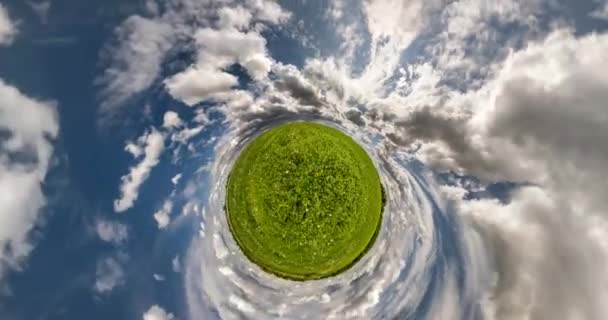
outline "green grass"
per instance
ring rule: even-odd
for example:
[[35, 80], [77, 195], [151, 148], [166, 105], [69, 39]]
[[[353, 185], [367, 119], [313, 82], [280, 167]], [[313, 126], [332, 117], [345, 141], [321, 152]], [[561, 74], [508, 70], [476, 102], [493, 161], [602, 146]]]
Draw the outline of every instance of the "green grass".
[[278, 276], [294, 280], [305, 280], [318, 279], [335, 275], [351, 267], [372, 245], [379, 230], [384, 202], [383, 191], [376, 168], [367, 153], [352, 139], [340, 131], [320, 124], [298, 122], [278, 126], [262, 134], [247, 146], [237, 160], [228, 179], [226, 207], [230, 229], [237, 243], [247, 257], [265, 270]]

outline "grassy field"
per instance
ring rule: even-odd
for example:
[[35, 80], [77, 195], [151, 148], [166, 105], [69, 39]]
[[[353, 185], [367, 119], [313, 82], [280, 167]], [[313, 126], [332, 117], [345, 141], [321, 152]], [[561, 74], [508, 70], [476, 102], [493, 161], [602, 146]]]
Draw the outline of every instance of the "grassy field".
[[311, 280], [335, 275], [349, 268], [367, 251], [375, 239], [380, 226], [384, 200], [382, 186], [375, 166], [365, 151], [352, 139], [338, 130], [314, 123], [299, 122], [278, 126], [264, 133], [247, 146], [237, 160], [228, 179], [226, 206], [230, 229], [236, 241], [246, 256], [265, 270], [278, 276], [294, 280]]

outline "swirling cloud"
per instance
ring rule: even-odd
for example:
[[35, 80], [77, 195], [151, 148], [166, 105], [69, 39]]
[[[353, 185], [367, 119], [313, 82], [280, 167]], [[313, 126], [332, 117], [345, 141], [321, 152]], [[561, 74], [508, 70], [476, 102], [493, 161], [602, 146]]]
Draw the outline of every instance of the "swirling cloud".
[[[585, 34], [563, 20], [548, 24], [543, 13], [546, 9], [566, 17], [570, 12], [547, 1], [504, 1], [493, 6], [484, 1], [361, 1], [349, 7], [339, 0], [325, 8], [326, 27], [338, 32], [334, 49], [316, 48], [320, 53], [297, 65], [281, 62], [270, 49], [270, 30], [280, 30], [311, 47], [320, 46], [300, 31], [299, 15], [268, 1], [225, 2], [222, 6], [202, 2], [198, 6], [184, 0], [180, 4], [191, 11], [170, 8], [150, 21], [155, 24], [167, 24], [192, 49], [192, 58], [161, 80], [165, 92], [197, 115], [191, 121], [167, 112], [164, 118], [166, 137], [175, 144], [174, 159], [197, 154], [199, 148], [213, 146], [212, 158], [199, 164], [196, 176], [181, 175], [176, 181], [187, 186], [183, 191], [184, 212], [197, 214], [201, 225], [199, 236], [192, 241], [184, 267], [187, 302], [190, 318], [298, 318], [359, 319], [363, 318], [502, 319], [603, 319], [608, 312], [603, 303], [608, 293], [604, 271], [608, 254], [608, 235], [605, 164], [608, 160], [604, 141], [608, 122], [605, 105], [608, 81], [605, 75], [608, 37], [604, 32]], [[233, 162], [244, 145], [262, 131], [282, 122], [300, 120], [318, 121], [342, 129], [363, 145], [374, 158], [387, 190], [387, 207], [381, 235], [367, 256], [353, 268], [336, 278], [297, 284], [267, 275], [243, 257], [227, 229], [223, 207], [225, 182]], [[478, 196], [495, 182], [511, 183], [503, 197]], [[163, 49], [147, 57], [159, 63], [175, 43], [162, 40]], [[215, 138], [196, 144], [191, 138], [221, 128]], [[151, 67], [151, 76], [129, 95], [150, 85], [160, 72]], [[140, 143], [126, 147], [133, 155], [147, 157]], [[192, 16], [196, 22], [186, 26], [176, 21]], [[157, 217], [165, 224], [172, 208]], [[136, 181], [129, 190], [136, 191], [146, 178]], [[177, 199], [175, 189], [167, 201]]]

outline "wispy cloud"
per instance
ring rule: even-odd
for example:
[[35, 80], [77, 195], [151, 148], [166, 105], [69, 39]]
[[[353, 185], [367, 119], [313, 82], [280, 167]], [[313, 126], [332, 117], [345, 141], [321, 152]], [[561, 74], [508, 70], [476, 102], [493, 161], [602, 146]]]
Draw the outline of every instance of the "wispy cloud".
[[143, 152], [143, 157], [138, 164], [131, 168], [128, 174], [121, 178], [122, 182], [120, 188], [121, 195], [114, 203], [114, 208], [116, 212], [123, 212], [132, 207], [139, 194], [139, 188], [144, 181], [148, 178], [152, 169], [159, 163], [159, 159], [165, 147], [164, 142], [165, 138], [163, 134], [155, 130], [146, 133], [139, 138], [136, 145], [128, 144], [126, 149], [133, 153], [137, 157]]
[[109, 221], [100, 219], [96, 222], [95, 229], [98, 236], [103, 241], [115, 244], [120, 244], [124, 242], [128, 239], [128, 228], [126, 225], [116, 222]]
[[123, 265], [128, 260], [128, 256], [121, 254], [104, 258], [97, 263], [96, 272], [96, 277], [94, 285], [94, 289], [97, 293], [104, 294], [109, 294], [115, 289], [125, 284], [126, 278], [126, 274]]
[[13, 41], [17, 33], [17, 27], [14, 21], [10, 18], [7, 10], [4, 5], [0, 4], [0, 46], [4, 46], [12, 44]]

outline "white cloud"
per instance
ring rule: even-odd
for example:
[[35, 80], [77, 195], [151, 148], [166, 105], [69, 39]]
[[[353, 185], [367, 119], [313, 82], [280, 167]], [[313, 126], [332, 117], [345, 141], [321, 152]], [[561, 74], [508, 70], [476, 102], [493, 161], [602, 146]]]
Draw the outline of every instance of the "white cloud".
[[461, 201], [464, 192], [450, 192], [452, 198], [458, 198], [459, 209], [465, 219], [484, 239], [496, 264], [497, 281], [484, 308], [488, 319], [578, 319], [603, 319], [608, 312], [604, 303], [608, 295], [608, 279], [602, 271], [608, 267], [608, 203], [604, 194], [608, 186], [608, 173], [604, 165], [608, 162], [605, 140], [608, 135], [608, 110], [605, 106], [608, 96], [608, 78], [604, 72], [608, 65], [605, 55], [608, 49], [608, 34], [594, 34], [578, 38], [569, 31], [561, 30], [508, 55], [505, 61], [497, 65], [496, 76], [478, 90], [446, 100], [443, 106], [459, 108], [466, 116], [450, 114], [449, 108], [430, 108], [412, 114], [407, 120], [395, 123], [404, 129], [398, 136], [409, 138], [419, 138], [422, 144], [418, 152], [419, 158], [436, 168], [443, 168], [492, 180], [506, 180], [532, 183], [537, 186], [518, 189], [508, 204], [502, 204], [495, 200]]
[[236, 30], [217, 30], [205, 28], [198, 31], [195, 36], [196, 42], [200, 49], [198, 61], [198, 64], [212, 66], [218, 68], [226, 67], [233, 63], [244, 63], [253, 57], [258, 54], [266, 55], [266, 40], [259, 34], [255, 32], [244, 32]]
[[[340, 1], [333, 2], [326, 15], [335, 24], [336, 32], [342, 39], [339, 54], [328, 59], [310, 59], [307, 67], [317, 64], [322, 66], [324, 76], [331, 77], [352, 97], [376, 104], [381, 101], [387, 107], [405, 111], [413, 107], [434, 106], [441, 103], [447, 94], [457, 94], [453, 89], [463, 90], [478, 88], [483, 81], [495, 71], [495, 65], [508, 55], [509, 50], [530, 38], [544, 36], [543, 30], [539, 30], [535, 14], [543, 12], [542, 0], [525, 2], [508, 0], [495, 4], [485, 0], [433, 1], [412, 1], [380, 0], [376, 1], [362, 1], [362, 14], [365, 19], [351, 19], [360, 13], [347, 6], [348, 15], [344, 16], [344, 7]], [[365, 52], [368, 61], [357, 60], [352, 54]], [[395, 79], [400, 73], [402, 77], [397, 82], [407, 86], [394, 88]], [[505, 32], [504, 28], [513, 28], [514, 32]], [[369, 42], [362, 36], [369, 33]], [[428, 86], [424, 88], [414, 88], [422, 85]], [[423, 80], [436, 83], [423, 83]]]
[[229, 7], [224, 7], [220, 9], [218, 14], [219, 16], [218, 27], [221, 29], [227, 29], [232, 28], [241, 29], [245, 29], [249, 27], [252, 17], [252, 13], [246, 9], [241, 6], [238, 6], [233, 8]]
[[367, 21], [367, 29], [371, 37], [371, 42], [369, 50], [370, 61], [359, 81], [363, 84], [360, 89], [373, 94], [379, 94], [383, 85], [393, 74], [400, 62], [402, 51], [409, 46], [421, 30], [423, 18], [427, 16], [425, 6], [433, 5], [433, 1], [420, 1], [381, 0], [377, 1], [363, 1], [363, 10]]
[[330, 2], [326, 13], [332, 18], [335, 20], [337, 20], [341, 19], [344, 15], [346, 4], [343, 0], [337, 0]]
[[232, 88], [238, 85], [238, 78], [223, 70], [231, 65], [237, 63], [241, 64], [253, 79], [260, 80], [266, 77], [273, 63], [266, 51], [266, 40], [257, 32], [245, 32], [230, 28], [218, 30], [209, 28], [204, 28], [197, 31], [194, 37], [199, 51], [196, 63], [185, 70], [166, 80], [165, 83], [169, 92], [174, 98], [178, 99], [191, 106], [209, 99], [217, 99], [219, 94], [232, 92]]
[[181, 264], [178, 256], [177, 256], [172, 259], [172, 268], [173, 272], [177, 273], [181, 272]]
[[125, 284], [125, 277], [126, 275], [122, 265], [122, 260], [126, 257], [108, 257], [99, 261], [97, 265], [96, 272], [96, 278], [94, 286], [95, 291], [99, 293], [109, 293], [114, 289], [121, 286]]
[[181, 142], [181, 143], [185, 143], [193, 137], [199, 134], [206, 127], [204, 125], [200, 126], [191, 128], [185, 128], [175, 133], [171, 136], [172, 141]]
[[608, 133], [608, 77], [603, 70], [607, 70], [608, 34], [594, 34], [578, 38], [569, 31], [560, 29], [541, 42], [531, 43], [524, 49], [509, 55], [495, 78], [470, 96], [473, 114], [470, 120], [449, 121], [438, 109], [427, 124], [434, 131], [407, 130], [402, 134], [423, 135], [426, 142], [419, 151], [421, 158], [435, 167], [446, 168], [488, 179], [528, 182], [537, 186], [520, 188], [506, 205], [494, 200], [459, 201], [460, 212], [491, 246], [491, 253], [495, 260], [498, 280], [487, 309], [489, 319], [552, 319], [603, 319], [608, 312], [604, 302], [608, 297], [608, 279], [603, 272], [608, 266], [608, 201], [605, 196], [608, 185], [608, 173], [605, 166], [608, 161], [608, 149], [604, 146]]
[[124, 242], [128, 239], [128, 230], [127, 226], [117, 222], [108, 221], [104, 220], [98, 220], [96, 224], [96, 231], [98, 236], [101, 240], [115, 244], [120, 244]]
[[[193, 214], [198, 215], [199, 213], [199, 205], [198, 203], [194, 201], [191, 201], [187, 203], [182, 207], [182, 211], [181, 214], [184, 215], [188, 215]], [[205, 168], [199, 170], [205, 171], [207, 171], [210, 169], [205, 167]]]
[[143, 150], [142, 149], [139, 145], [132, 143], [127, 143], [125, 147], [125, 151], [129, 152], [132, 156], [137, 157], [141, 156], [143, 154]]
[[51, 2], [52, 1], [49, 0], [45, 1], [28, 1], [27, 3], [39, 18], [41, 22], [41, 23], [46, 24], [48, 21], [48, 15], [51, 8]]
[[163, 205], [158, 211], [154, 213], [154, 219], [156, 220], [159, 229], [164, 229], [169, 225], [171, 220], [170, 215], [173, 209], [173, 203], [170, 201], [165, 201]]
[[264, 78], [268, 74], [271, 69], [273, 62], [267, 55], [258, 53], [253, 55], [246, 60], [242, 62], [243, 67], [247, 70], [250, 76], [255, 80], [260, 80]]
[[15, 24], [10, 18], [8, 12], [4, 6], [0, 3], [0, 46], [8, 45], [12, 44], [13, 41], [17, 33], [17, 29]]
[[[219, 6], [213, 1], [174, 0], [168, 6], [161, 8], [148, 1], [147, 8], [152, 17], [146, 18], [137, 15], [129, 16], [115, 31], [115, 40], [103, 51], [102, 60], [106, 66], [103, 77], [98, 80], [103, 86], [102, 92], [105, 99], [101, 112], [102, 120], [113, 119], [117, 114], [117, 107], [123, 104], [130, 98], [148, 89], [158, 77], [162, 63], [172, 47], [178, 43], [195, 42], [202, 53], [212, 51], [218, 46], [224, 49], [233, 49], [231, 53], [224, 56], [213, 53], [219, 60], [215, 61], [199, 62], [185, 70], [182, 75], [178, 75], [165, 82], [170, 93], [191, 106], [215, 92], [221, 92], [236, 85], [234, 78], [221, 72], [227, 58], [243, 64], [253, 78], [260, 79], [266, 75], [270, 61], [264, 50], [251, 51], [247, 44], [235, 42], [232, 36], [242, 34], [247, 38], [255, 37], [265, 45], [265, 39], [258, 34], [269, 24], [285, 23], [291, 15], [280, 7], [276, 2], [267, 0], [248, 0], [238, 6]], [[211, 30], [212, 25], [223, 31], [216, 38], [217, 42], [208, 46], [200, 42], [198, 30]], [[247, 56], [238, 55], [239, 51]]]
[[279, 24], [284, 23], [290, 18], [291, 14], [283, 9], [279, 4], [274, 1], [270, 0], [245, 0], [246, 5], [253, 9], [255, 19], [273, 24]]
[[37, 222], [41, 209], [46, 204], [41, 185], [45, 179], [48, 169], [53, 150], [51, 140], [56, 138], [59, 129], [54, 106], [49, 103], [35, 100], [26, 96], [17, 89], [7, 84], [0, 79], [0, 129], [3, 133], [0, 137], [0, 271], [0, 280], [8, 270], [18, 269], [20, 264], [29, 254], [34, 245], [27, 236]]
[[159, 274], [153, 274], [153, 277], [156, 281], [161, 282], [166, 280], [167, 279], [163, 276]]
[[235, 76], [225, 72], [208, 68], [206, 69], [193, 66], [186, 70], [166, 80], [165, 84], [169, 92], [173, 97], [182, 101], [188, 105], [193, 106], [217, 93], [229, 91], [230, 89], [238, 84], [238, 80]]
[[597, 9], [590, 14], [591, 17], [599, 19], [608, 21], [608, 2], [604, 2], [606, 3], [601, 4]]
[[[492, 290], [489, 301], [484, 303], [485, 319], [547, 319], [551, 318], [574, 319], [603, 319], [608, 311], [603, 302], [608, 296], [606, 277], [602, 273], [608, 266], [608, 250], [606, 234], [606, 220], [597, 221], [583, 212], [576, 212], [577, 208], [571, 204], [569, 199], [560, 199], [550, 191], [535, 187], [525, 187], [515, 192], [509, 204], [502, 204], [495, 200], [460, 201], [459, 210], [467, 222], [471, 223], [474, 229], [481, 234], [488, 247], [496, 265], [497, 275], [496, 283]], [[598, 238], [594, 233], [598, 228], [603, 230], [602, 238]], [[570, 237], [564, 235], [577, 235]]]
[[[524, 42], [529, 38], [542, 36], [543, 32], [539, 29], [536, 14], [542, 11], [541, 1], [502, 1], [496, 4], [483, 0], [464, 0], [450, 3], [442, 12], [440, 19], [443, 27], [438, 36], [438, 41], [430, 48], [432, 60], [442, 72], [443, 78], [456, 86], [464, 87], [469, 86], [478, 86], [487, 76], [492, 75], [495, 71], [496, 62], [501, 62], [519, 42]], [[508, 25], [517, 32], [506, 33], [499, 29]]]
[[179, 182], [182, 176], [182, 174], [178, 174], [174, 176], [171, 180], [172, 184], [177, 185]]
[[117, 39], [117, 45], [106, 48], [105, 55], [109, 65], [105, 70], [103, 76], [98, 80], [104, 85], [103, 93], [105, 100], [102, 110], [102, 116], [113, 116], [112, 110], [134, 95], [142, 92], [150, 87], [159, 74], [162, 62], [173, 43], [175, 39], [174, 29], [171, 25], [161, 20], [145, 18], [140, 16], [134, 15], [125, 20], [114, 32]]
[[143, 149], [143, 159], [135, 166], [131, 168], [129, 174], [122, 177], [121, 180], [122, 182], [120, 188], [121, 195], [114, 203], [114, 208], [116, 212], [122, 212], [127, 210], [132, 207], [139, 194], [139, 188], [148, 177], [152, 168], [156, 166], [164, 149], [164, 138], [163, 134], [153, 129], [152, 131], [145, 134], [139, 139], [139, 143], [143, 144], [137, 146]]
[[197, 123], [202, 124], [207, 124], [211, 121], [210, 120], [204, 110], [197, 110], [193, 119], [192, 120]]
[[177, 128], [182, 126], [183, 125], [183, 121], [182, 121], [177, 113], [173, 111], [168, 111], [164, 114], [163, 123], [163, 127], [167, 129]]
[[233, 115], [238, 114], [247, 110], [252, 110], [255, 106], [254, 99], [253, 95], [249, 92], [244, 90], [234, 90], [227, 93], [222, 94], [218, 94], [214, 97], [219, 101], [222, 102], [224, 107], [227, 109], [226, 112]]
[[[403, 2], [398, 0], [380, 0], [376, 1], [365, 1], [363, 10], [367, 19], [368, 29], [375, 41], [383, 37], [394, 38], [410, 38], [409, 32], [416, 31], [416, 25], [420, 23], [419, 18], [423, 3], [420, 1]], [[404, 23], [399, 22], [406, 17], [410, 19]], [[403, 45], [401, 48], [407, 47]]]
[[[606, 132], [603, 121], [606, 116], [602, 101], [606, 98], [604, 88], [608, 87], [607, 77], [597, 71], [606, 65], [601, 53], [608, 48], [608, 35], [592, 35], [577, 40], [569, 31], [556, 31], [543, 42], [531, 44], [525, 49], [514, 53], [504, 62], [497, 77], [465, 99], [474, 115], [461, 131], [460, 139], [471, 152], [464, 154], [451, 142], [440, 144], [427, 144], [421, 151], [421, 156], [430, 163], [457, 171], [465, 170], [473, 174], [490, 179], [503, 179], [519, 181], [531, 181], [545, 185], [550, 179], [563, 178], [566, 173], [573, 176], [580, 176], [580, 171], [563, 172], [563, 168], [569, 168], [577, 163], [598, 171], [600, 167], [597, 163], [604, 159], [604, 151], [593, 147], [602, 144], [599, 140]], [[513, 154], [526, 156], [518, 161], [508, 161]], [[553, 130], [557, 127], [568, 130]]]
[[170, 320], [174, 319], [174, 315], [165, 311], [165, 310], [157, 305], [154, 305], [148, 309], [143, 315], [143, 320]]

